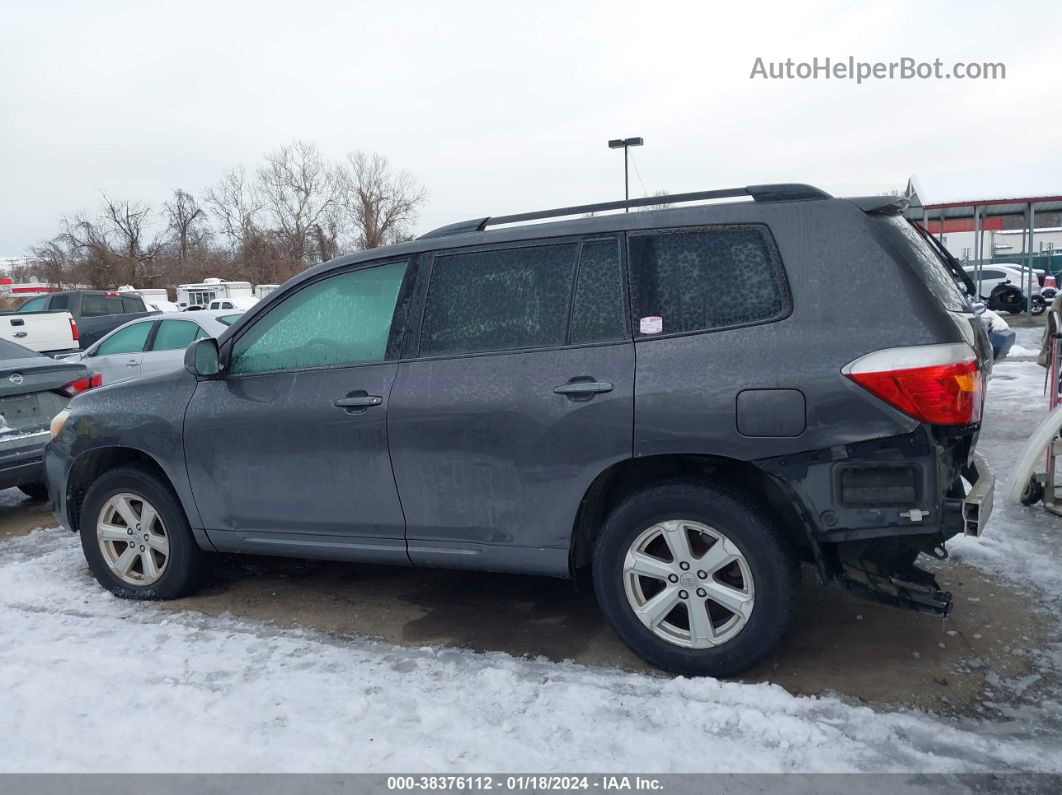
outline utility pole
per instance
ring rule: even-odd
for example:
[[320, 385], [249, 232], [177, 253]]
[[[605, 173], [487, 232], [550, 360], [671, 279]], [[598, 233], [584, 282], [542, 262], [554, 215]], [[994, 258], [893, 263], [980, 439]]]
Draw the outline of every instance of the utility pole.
[[[624, 151], [624, 171], [625, 201], [629, 201], [629, 182], [628, 159], [628, 148], [634, 146], [642, 146], [644, 142], [643, 138], [639, 137], [633, 137], [622, 139], [613, 139], [608, 141], [609, 148], [614, 149], [622, 148]], [[629, 208], [625, 207], [625, 212], [629, 212]]]

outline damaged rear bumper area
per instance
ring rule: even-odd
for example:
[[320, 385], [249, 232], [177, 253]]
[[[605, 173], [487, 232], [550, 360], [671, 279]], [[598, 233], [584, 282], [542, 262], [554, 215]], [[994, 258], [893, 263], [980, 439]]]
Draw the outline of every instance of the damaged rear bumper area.
[[915, 565], [921, 554], [940, 560], [947, 557], [945, 542], [956, 534], [981, 535], [992, 511], [995, 477], [986, 457], [973, 451], [978, 429], [923, 426], [911, 434], [756, 462], [802, 507], [821, 578], [840, 581], [853, 590], [889, 604], [935, 615], [947, 615], [951, 607], [951, 595], [940, 588], [933, 574]]

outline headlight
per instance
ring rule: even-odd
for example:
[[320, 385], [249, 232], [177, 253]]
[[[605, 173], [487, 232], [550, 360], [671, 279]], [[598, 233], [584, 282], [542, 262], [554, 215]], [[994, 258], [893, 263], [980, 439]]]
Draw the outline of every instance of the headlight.
[[63, 409], [52, 418], [50, 425], [50, 431], [51, 439], [55, 439], [61, 432], [70, 414], [69, 409]]

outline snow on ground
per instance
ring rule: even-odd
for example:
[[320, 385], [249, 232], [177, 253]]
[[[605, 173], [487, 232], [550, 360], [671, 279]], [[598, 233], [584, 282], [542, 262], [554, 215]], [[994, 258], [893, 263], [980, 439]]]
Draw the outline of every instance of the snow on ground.
[[1062, 751], [1056, 743], [982, 736], [975, 728], [959, 728], [916, 712], [879, 713], [832, 698], [793, 697], [780, 687], [663, 677], [444, 649], [411, 649], [284, 630], [261, 624], [165, 612], [154, 606], [118, 600], [101, 592], [86, 572], [75, 538], [55, 528], [4, 542], [0, 567], [0, 623], [8, 640], [0, 649], [4, 686], [0, 696], [0, 769], [11, 771], [422, 771], [626, 770], [631, 771], [958, 771], [1062, 769]]
[[[916, 711], [878, 711], [832, 697], [795, 697], [779, 687], [666, 677], [441, 648], [412, 649], [187, 612], [175, 614], [149, 604], [117, 600], [97, 587], [85, 568], [77, 539], [54, 528], [0, 543], [0, 730], [0, 771], [597, 771], [1062, 771], [1058, 688], [1045, 694], [1024, 683], [994, 682], [1008, 719], [948, 721]], [[1062, 551], [1062, 522], [1038, 510], [1004, 506], [999, 501], [985, 537], [954, 543], [956, 557], [1020, 583], [1036, 596], [1031, 602], [1059, 606], [1062, 588], [1057, 562]], [[1000, 473], [1016, 457], [1023, 433], [1043, 409], [1041, 369], [1031, 362], [1001, 362], [991, 384], [982, 444]], [[1057, 650], [1038, 651], [1044, 671], [1057, 670]]]

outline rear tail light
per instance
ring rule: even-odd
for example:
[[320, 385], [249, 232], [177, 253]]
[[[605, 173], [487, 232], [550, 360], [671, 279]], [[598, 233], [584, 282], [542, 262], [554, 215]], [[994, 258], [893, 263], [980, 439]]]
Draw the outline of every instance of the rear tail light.
[[79, 341], [79, 332], [78, 327], [76, 321], [73, 317], [69, 317], [69, 321], [72, 335], [72, 339], [75, 343]]
[[93, 374], [71, 382], [61, 388], [64, 393], [71, 397], [78, 395], [93, 388], [97, 388], [103, 385], [103, 378], [101, 373], [94, 373]]
[[962, 343], [895, 348], [873, 352], [851, 362], [841, 371], [849, 378], [879, 398], [912, 417], [931, 424], [948, 425], [963, 425], [980, 422], [985, 390], [985, 374], [979, 367], [975, 354], [969, 346]]

